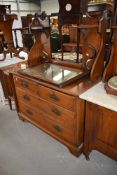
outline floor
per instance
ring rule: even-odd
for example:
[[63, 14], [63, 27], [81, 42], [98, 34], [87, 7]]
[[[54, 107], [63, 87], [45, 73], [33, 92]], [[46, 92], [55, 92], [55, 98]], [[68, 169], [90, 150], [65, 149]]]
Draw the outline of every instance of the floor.
[[96, 151], [93, 151], [90, 156], [90, 161], [87, 161], [83, 155], [78, 158], [74, 157], [73, 155], [69, 153], [68, 148], [63, 145], [28, 122], [23, 122], [19, 120], [17, 115], [16, 110], [10, 111], [8, 105], [3, 106], [0, 102], [0, 175], [116, 175], [117, 173], [117, 162], [116, 162], [102, 154]]

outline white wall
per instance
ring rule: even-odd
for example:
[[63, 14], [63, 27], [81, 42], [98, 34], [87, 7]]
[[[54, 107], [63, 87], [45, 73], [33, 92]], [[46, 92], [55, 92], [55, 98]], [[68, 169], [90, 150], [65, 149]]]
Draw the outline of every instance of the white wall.
[[17, 5], [15, 0], [11, 2], [12, 1], [4, 1], [0, 0], [0, 4], [3, 5], [11, 5], [11, 11], [17, 11]]
[[22, 16], [26, 16], [28, 14], [34, 14], [36, 12], [41, 10], [40, 7], [40, 2], [37, 0], [27, 1], [29, 0], [17, 0], [19, 1], [13, 0], [7, 0], [3, 1], [5, 0], [0, 0], [0, 4], [3, 5], [1, 4], [7, 5], [11, 5], [11, 13], [17, 13], [18, 11], [17, 1], [18, 2], [19, 2], [20, 15]]
[[20, 15], [23, 16], [27, 15], [27, 13], [30, 14], [28, 13], [32, 14], [35, 14], [35, 12], [39, 12], [40, 11], [40, 7], [39, 4], [32, 2], [28, 3], [30, 2], [26, 2], [24, 3], [20, 2], [19, 5], [20, 11]]
[[42, 0], [41, 3], [41, 11], [47, 11], [45, 12], [49, 15], [52, 13], [57, 13], [59, 10], [58, 0]]

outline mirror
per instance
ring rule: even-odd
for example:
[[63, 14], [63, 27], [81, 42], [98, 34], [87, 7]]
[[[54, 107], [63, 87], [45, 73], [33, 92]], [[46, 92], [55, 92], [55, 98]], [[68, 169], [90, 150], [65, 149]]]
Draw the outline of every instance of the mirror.
[[[86, 38], [90, 33], [91, 40], [92, 38], [90, 31], [85, 29], [81, 29], [80, 32], [81, 37], [80, 38], [78, 34], [79, 32], [79, 28], [78, 30], [77, 24], [72, 23], [68, 24], [64, 24], [61, 29], [61, 37], [60, 35], [58, 25], [58, 15], [56, 12], [54, 15], [54, 13], [50, 15], [51, 34], [51, 44], [52, 56], [54, 59], [66, 61], [71, 62], [81, 62], [82, 60], [82, 49], [81, 47], [83, 40], [80, 44], [79, 40], [82, 40], [81, 36], [82, 37]], [[108, 2], [108, 6], [107, 9], [112, 8], [112, 5], [109, 5], [113, 3], [113, 1], [112, 0], [108, 1], [110, 0], [104, 1], [106, 0], [92, 0], [94, 1], [89, 1], [87, 10], [89, 15], [93, 18], [98, 18], [97, 17], [97, 15], [101, 14], [99, 18], [101, 17], [102, 13], [105, 9], [104, 10], [105, 6], [104, 5], [100, 6], [97, 4], [103, 4], [107, 2]], [[87, 48], [86, 57], [90, 57], [88, 58], [95, 56], [97, 51], [99, 47], [100, 46], [96, 44], [96, 39], [97, 41], [99, 40], [99, 36], [96, 36], [96, 30], [94, 29], [95, 38], [94, 45], [90, 39], [89, 40], [89, 48]], [[66, 4], [65, 2], [64, 6], [66, 11], [67, 10], [69, 12], [74, 9], [70, 3]], [[86, 21], [87, 17], [86, 13], [87, 12], [83, 13], [81, 17], [82, 19], [81, 23], [86, 25]], [[89, 22], [88, 24], [93, 24], [93, 21], [91, 18], [91, 23]], [[95, 22], [96, 20], [94, 19], [94, 20]], [[78, 43], [78, 47], [77, 45]]]
[[57, 22], [56, 24], [57, 18], [52, 21], [56, 20], [55, 21], [55, 23], [53, 23], [53, 27], [51, 33], [51, 41], [52, 55], [55, 59], [59, 60], [70, 61], [76, 62], [77, 54], [77, 25], [73, 24], [69, 25], [66, 24], [62, 26], [61, 30], [62, 34], [61, 40], [63, 41], [61, 43], [60, 38]]

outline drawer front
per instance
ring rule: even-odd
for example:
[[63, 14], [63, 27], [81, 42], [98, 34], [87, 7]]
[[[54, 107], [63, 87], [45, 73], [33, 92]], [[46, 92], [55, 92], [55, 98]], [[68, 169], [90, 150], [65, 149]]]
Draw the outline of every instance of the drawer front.
[[32, 93], [33, 92], [35, 94], [38, 92], [36, 91], [38, 86], [39, 85], [29, 80], [25, 79], [15, 76], [14, 78], [15, 86], [16, 87], [18, 87], [26, 91], [30, 91]]
[[62, 93], [59, 92], [48, 88], [40, 85], [38, 88], [38, 93], [40, 97], [56, 104], [65, 108], [73, 111], [75, 106], [75, 97]]
[[21, 90], [20, 91], [17, 87], [16, 89], [16, 91], [18, 98], [18, 102], [19, 104], [22, 103], [26, 104], [33, 107], [36, 110], [41, 111], [46, 114], [49, 114], [50, 119], [51, 119], [60, 123], [65, 127], [71, 129], [73, 129], [75, 124], [74, 116], [75, 116], [74, 112], [68, 110], [54, 104], [50, 102], [40, 99], [38, 99]]
[[20, 102], [19, 105], [19, 112], [25, 116], [26, 116], [26, 119], [28, 119], [32, 121], [37, 122], [37, 124], [41, 124], [45, 122], [45, 117], [42, 117], [44, 116], [40, 114], [42, 113], [38, 112], [31, 107], [27, 105]]
[[38, 112], [33, 109], [29, 106], [26, 105], [22, 103], [19, 104], [20, 113], [22, 113], [25, 117], [26, 115], [26, 119], [30, 119], [28, 120], [31, 121], [41, 128], [46, 130], [47, 131], [51, 134], [51, 133], [54, 134], [54, 135], [66, 140], [66, 141], [70, 142], [74, 144], [75, 142], [74, 130], [68, 130], [61, 125], [61, 124], [50, 119], [51, 118], [46, 115], [48, 114], [42, 113], [44, 112], [38, 111]]

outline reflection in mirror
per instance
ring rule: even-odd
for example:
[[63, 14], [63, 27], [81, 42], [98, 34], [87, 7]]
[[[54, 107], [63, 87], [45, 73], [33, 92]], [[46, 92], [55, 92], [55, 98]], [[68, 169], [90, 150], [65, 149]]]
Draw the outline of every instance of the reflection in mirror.
[[[81, 62], [83, 57], [82, 50], [82, 45], [84, 41], [82, 40], [83, 38], [86, 39], [86, 37], [90, 36], [89, 40], [87, 40], [88, 47], [87, 47], [85, 55], [86, 59], [88, 59], [88, 61], [87, 65], [89, 65], [89, 60], [88, 58], [92, 58], [91, 59], [95, 56], [96, 56], [99, 46], [99, 45], [96, 44], [96, 40], [99, 44], [99, 37], [97, 33], [97, 29], [96, 28], [92, 29], [80, 29], [80, 38], [79, 38], [79, 35], [77, 38], [77, 30], [79, 30], [76, 24], [67, 24], [63, 25], [61, 29], [62, 31], [62, 41], [61, 43], [58, 27], [58, 14], [55, 14], [55, 16], [53, 15], [50, 16], [51, 32], [51, 44], [52, 56], [54, 59], [72, 62], [77, 62], [77, 51], [78, 53], [78, 63], [80, 63]], [[90, 11], [88, 11], [89, 17], [91, 14], [91, 18], [95, 17], [94, 18], [94, 20], [92, 19], [91, 20], [87, 17], [86, 13], [82, 13], [84, 14], [80, 17], [84, 20], [81, 20], [81, 24], [88, 25], [98, 24], [98, 22], [96, 22], [96, 16], [98, 15], [99, 19], [100, 18], [103, 12], [102, 10], [101, 13], [100, 13], [96, 11], [98, 3], [100, 7], [97, 9], [100, 9], [101, 5], [101, 3], [106, 3], [108, 4], [113, 3], [113, 0], [92, 0], [94, 1], [89, 1], [88, 7], [90, 7], [86, 9], [91, 9], [91, 13]], [[67, 5], [66, 3], [65, 9], [69, 11], [73, 8], [69, 2]], [[93, 38], [91, 30], [95, 35], [95, 39], [96, 39], [93, 44], [92, 42]], [[77, 46], [77, 41], [79, 44], [78, 48]], [[79, 43], [79, 39], [82, 41], [80, 42]], [[106, 7], [109, 8], [111, 7]], [[96, 3], [96, 7], [95, 5]], [[85, 15], [85, 19], [84, 17]], [[86, 22], [87, 20], [87, 24]]]
[[89, 3], [90, 4], [103, 3], [113, 3], [113, 0], [90, 0]]
[[50, 17], [51, 34], [51, 45], [52, 57], [58, 60], [70, 61], [71, 62], [76, 62], [77, 54], [77, 25], [73, 24], [66, 24], [62, 26], [61, 30], [62, 38], [61, 36], [62, 41], [60, 40], [60, 36], [58, 26], [58, 14], [52, 14]]

